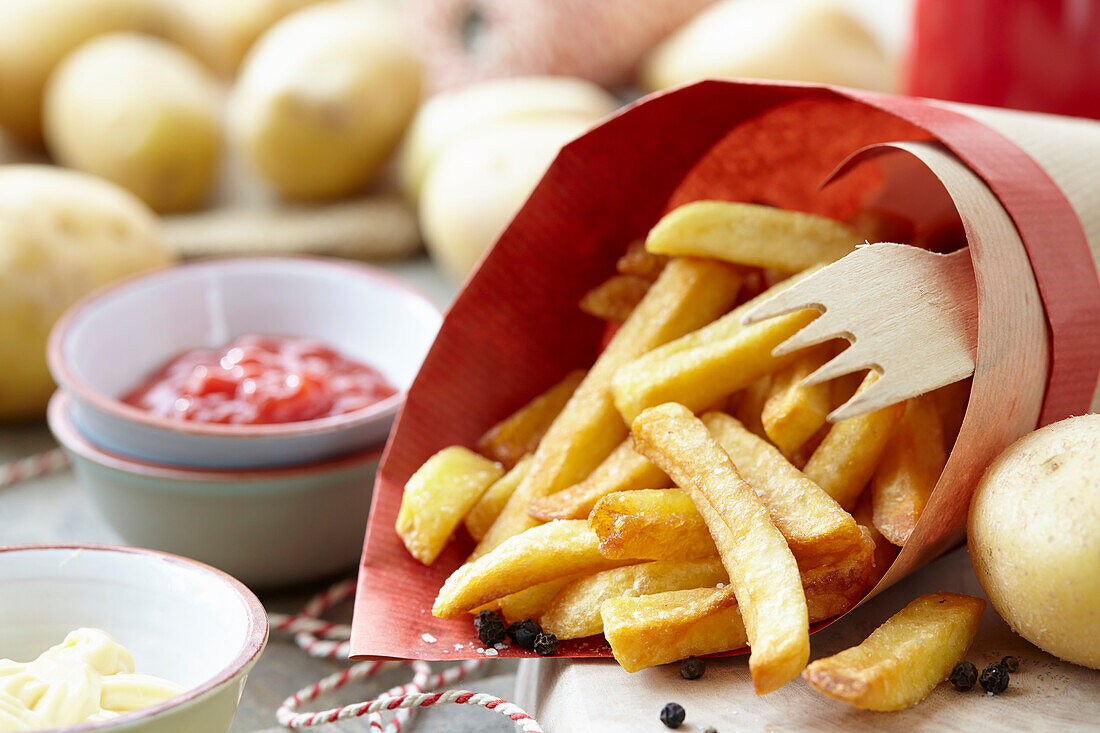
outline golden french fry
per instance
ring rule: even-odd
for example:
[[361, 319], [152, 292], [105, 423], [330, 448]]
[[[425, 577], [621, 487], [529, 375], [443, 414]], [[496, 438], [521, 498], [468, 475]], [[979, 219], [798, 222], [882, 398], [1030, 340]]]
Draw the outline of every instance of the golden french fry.
[[490, 602], [548, 581], [584, 573], [592, 573], [634, 562], [630, 560], [612, 560], [601, 555], [598, 549], [598, 539], [587, 520], [563, 520], [531, 528], [506, 540], [490, 552], [458, 568], [443, 584], [433, 606], [433, 614], [441, 618], [452, 618]]
[[669, 261], [667, 256], [655, 254], [646, 250], [644, 240], [639, 239], [631, 243], [624, 254], [617, 261], [616, 268], [619, 273], [643, 278], [650, 281], [655, 281]]
[[[832, 426], [803, 469], [803, 473], [847, 509], [853, 506], [870, 479], [905, 407], [905, 403], [898, 403], [868, 414], [844, 420]], [[879, 376], [872, 370], [863, 381], [860, 390], [866, 390]]]
[[768, 374], [755, 381], [740, 392], [735, 414], [739, 421], [754, 434], [760, 437], [766, 437], [766, 430], [762, 419], [764, 407], [771, 391], [773, 375]]
[[579, 306], [582, 311], [597, 318], [621, 324], [640, 302], [651, 285], [651, 281], [637, 276], [617, 274], [586, 292], [579, 302]]
[[479, 440], [476, 447], [479, 453], [499, 462], [511, 469], [523, 456], [533, 453], [553, 421], [562, 410], [585, 376], [585, 370], [579, 369], [569, 373], [560, 381], [487, 431]]
[[878, 209], [863, 209], [847, 219], [846, 223], [854, 229], [860, 242], [877, 243], [884, 242], [906, 244], [913, 242], [915, 235], [915, 227], [912, 221], [908, 218], [889, 211]]
[[763, 407], [760, 419], [767, 437], [787, 456], [791, 456], [825, 424], [829, 413], [832, 409], [832, 388], [828, 382], [809, 385], [802, 384], [802, 380], [827, 362], [834, 355], [830, 345], [824, 344], [804, 351], [796, 361], [772, 375], [769, 392]]
[[663, 472], [634, 450], [632, 440], [628, 437], [589, 476], [579, 483], [550, 495], [533, 501], [528, 509], [530, 515], [546, 521], [558, 519], [578, 519], [588, 517], [596, 503], [605, 496], [618, 491], [661, 488], [670, 485], [670, 480]]
[[629, 673], [695, 656], [739, 649], [747, 645], [748, 637], [733, 593], [728, 587], [720, 590], [701, 588], [675, 591], [635, 597], [620, 597], [607, 600], [600, 606], [604, 635], [611, 647], [614, 658]]
[[541, 617], [561, 590], [572, 583], [580, 577], [591, 577], [582, 575], [560, 578], [542, 583], [504, 597], [499, 600], [499, 609], [506, 623], [511, 623], [528, 619], [537, 619]]
[[832, 498], [788, 461], [776, 447], [754, 435], [735, 419], [723, 413], [713, 412], [702, 415], [702, 421], [721, 447], [729, 456], [737, 470], [755, 491], [765, 506], [773, 523], [783, 536], [800, 565], [812, 564], [816, 558], [834, 555], [851, 550], [861, 542], [861, 532], [853, 517]]
[[939, 413], [931, 394], [907, 400], [904, 411], [880, 459], [872, 479], [871, 492], [875, 527], [894, 545], [903, 546], [912, 532], [946, 464], [946, 455]]
[[609, 558], [636, 558], [674, 561], [716, 557], [718, 553], [706, 524], [690, 498], [681, 489], [654, 489], [612, 493], [600, 500], [593, 509], [589, 519], [599, 539], [599, 551]]
[[804, 310], [769, 319], [743, 328], [730, 338], [704, 344], [690, 349], [670, 351], [667, 355], [656, 351], [625, 366], [617, 372], [612, 382], [615, 404], [625, 419], [631, 420], [647, 408], [668, 402], [681, 403], [695, 412], [714, 404], [720, 399], [748, 386], [757, 380], [791, 363], [799, 357], [799, 351], [779, 356], [771, 354], [774, 348], [795, 334], [820, 314], [814, 310]]
[[884, 537], [874, 525], [873, 518], [872, 498], [870, 492], [864, 492], [857, 503], [852, 513], [857, 522], [868, 532], [874, 543], [874, 569], [868, 582], [869, 587], [877, 584], [885, 574], [899, 553], [899, 548]]
[[763, 503], [701, 421], [682, 405], [668, 404], [646, 410], [632, 424], [636, 448], [671, 477], [690, 496], [710, 530], [737, 597], [743, 600], [741, 610], [752, 650], [749, 665], [755, 691], [760, 695], [777, 689], [798, 674], [805, 665], [809, 655], [808, 614], [797, 563], [781, 533], [772, 522]]
[[396, 523], [396, 530], [411, 555], [424, 564], [429, 565], [436, 559], [465, 515], [494, 481], [501, 477], [503, 470], [500, 465], [463, 447], [453, 446], [441, 450], [430, 458], [411, 476], [406, 485]]
[[920, 701], [948, 676], [955, 665], [962, 660], [974, 637], [986, 602], [970, 596], [941, 592], [920, 596], [880, 626], [861, 644], [829, 657], [815, 661], [804, 670], [803, 676], [812, 687], [825, 695], [860, 708], [883, 711], [904, 709]]
[[[747, 635], [733, 588], [725, 587], [666, 592], [636, 597], [623, 596], [605, 601], [600, 608], [605, 635], [616, 659], [627, 672], [677, 661], [692, 655], [699, 656], [739, 649], [747, 644]], [[805, 594], [809, 621], [815, 622], [834, 617], [849, 610], [860, 600], [867, 585], [870, 566], [870, 538], [854, 554], [841, 558], [834, 564], [804, 571], [801, 576]]]
[[667, 265], [644, 299], [615, 334], [539, 444], [529, 471], [494, 524], [476, 548], [470, 559], [478, 558], [508, 538], [540, 523], [527, 512], [532, 500], [549, 495], [576, 483], [592, 472], [627, 436], [627, 428], [615, 407], [610, 392], [611, 379], [620, 366], [657, 347], [708, 323], [725, 311], [736, 299], [740, 277], [735, 269], [722, 263], [690, 258], [676, 258]]
[[466, 515], [463, 521], [469, 534], [477, 541], [481, 540], [495, 521], [514, 492], [530, 468], [532, 457], [527, 454], [502, 477], [493, 483], [483, 494]]
[[624, 596], [635, 596], [689, 588], [713, 587], [717, 584], [728, 582], [728, 575], [716, 557], [709, 560], [682, 562], [651, 562], [612, 569], [573, 581], [564, 587], [549, 605], [541, 619], [543, 629], [556, 635], [559, 640], [579, 638], [601, 633], [604, 625], [599, 611], [603, 601]]
[[781, 269], [787, 272], [797, 272], [818, 264], [834, 262], [852, 251], [862, 240], [852, 228], [838, 221], [810, 214], [755, 204], [720, 201], [697, 201], [681, 206], [667, 214], [650, 230], [646, 240], [646, 250], [657, 254], [711, 257], [737, 264]]

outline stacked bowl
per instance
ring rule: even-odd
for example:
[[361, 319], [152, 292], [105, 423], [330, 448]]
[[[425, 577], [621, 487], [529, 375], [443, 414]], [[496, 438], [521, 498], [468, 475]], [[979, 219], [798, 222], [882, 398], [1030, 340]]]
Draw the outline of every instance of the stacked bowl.
[[[130, 544], [191, 557], [214, 566], [255, 587], [285, 585], [332, 575], [353, 566], [361, 548], [375, 470], [394, 418], [442, 319], [434, 305], [393, 276], [365, 265], [298, 257], [221, 259], [193, 263], [127, 280], [78, 302], [54, 327], [48, 349], [50, 369], [59, 387], [49, 406], [49, 426], [70, 457], [78, 479], [111, 526]], [[219, 349], [235, 338], [252, 335], [313, 339], [350, 360], [371, 366], [392, 386], [393, 394], [348, 412], [292, 422], [228, 423], [182, 419], [150, 411], [122, 399], [169, 361], [193, 349]]]

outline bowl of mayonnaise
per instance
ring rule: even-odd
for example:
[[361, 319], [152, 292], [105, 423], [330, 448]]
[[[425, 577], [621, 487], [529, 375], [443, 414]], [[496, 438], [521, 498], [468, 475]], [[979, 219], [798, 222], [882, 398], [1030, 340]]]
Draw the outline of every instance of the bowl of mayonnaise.
[[0, 733], [13, 731], [167, 733], [226, 733], [230, 728], [246, 677], [267, 643], [267, 618], [261, 603], [243, 584], [217, 569], [177, 556], [129, 547], [69, 544], [0, 546]]

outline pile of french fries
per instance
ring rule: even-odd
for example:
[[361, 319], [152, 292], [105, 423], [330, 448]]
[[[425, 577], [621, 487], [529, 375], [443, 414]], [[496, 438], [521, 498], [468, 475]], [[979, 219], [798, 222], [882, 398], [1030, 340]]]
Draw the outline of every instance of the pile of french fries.
[[396, 528], [412, 556], [428, 565], [462, 524], [478, 544], [466, 562], [442, 585], [432, 611], [443, 619], [495, 608], [510, 622], [533, 617], [561, 640], [603, 634], [621, 666], [630, 672], [680, 659], [750, 647], [750, 671], [758, 695], [775, 690], [801, 673], [809, 659], [808, 625], [848, 611], [882, 575], [913, 531], [954, 442], [970, 388], [964, 382], [864, 416], [829, 424], [829, 412], [878, 378], [873, 371], [810, 386], [802, 380], [839, 352], [833, 341], [779, 356], [772, 351], [820, 314], [808, 309], [745, 326], [741, 318], [755, 306], [881, 233], [898, 227], [887, 217], [864, 213], [852, 224], [756, 204], [700, 201], [673, 210], [618, 260], [617, 273], [588, 293], [579, 306], [607, 322], [614, 334], [589, 370], [571, 374], [484, 434], [474, 450], [444, 447], [408, 480]]

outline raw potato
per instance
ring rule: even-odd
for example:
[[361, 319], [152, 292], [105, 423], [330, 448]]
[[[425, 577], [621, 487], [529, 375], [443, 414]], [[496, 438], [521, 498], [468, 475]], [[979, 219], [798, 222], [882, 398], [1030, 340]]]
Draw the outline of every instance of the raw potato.
[[198, 61], [166, 41], [132, 32], [105, 35], [80, 47], [61, 62], [46, 86], [43, 115], [47, 147], [58, 163], [103, 177], [131, 191], [159, 212], [181, 211], [197, 206], [205, 198], [215, 178], [222, 151], [221, 111], [222, 91], [215, 79]]
[[140, 200], [114, 185], [88, 175], [51, 166], [15, 165], [0, 167], [0, 419], [40, 417], [54, 388], [45, 363], [46, 340], [51, 326], [67, 307], [85, 294], [118, 278], [168, 264], [172, 258], [163, 241], [156, 217]]
[[420, 93], [420, 64], [401, 34], [397, 19], [383, 4], [341, 0], [304, 8], [279, 22], [262, 37], [247, 57], [230, 99], [231, 133], [248, 161], [280, 194], [290, 198], [322, 199], [351, 194], [367, 184], [391, 155], [416, 110]]
[[55, 66], [69, 53], [87, 40], [102, 34], [118, 31], [138, 31], [161, 34], [169, 25], [169, 16], [158, 0], [4, 0], [0, 5], [0, 126], [26, 142], [36, 144], [42, 140], [41, 107], [44, 87]]
[[806, 81], [888, 91], [893, 89], [895, 72], [891, 63], [866, 28], [847, 11], [835, 3], [803, 0], [781, 3], [774, 0], [725, 0], [697, 16], [674, 33], [651, 53], [642, 71], [643, 85], [652, 91], [706, 78], [737, 77]]
[[618, 108], [617, 100], [597, 85], [584, 80], [566, 77], [528, 76], [503, 78], [470, 85], [457, 91], [441, 93], [430, 98], [418, 111], [404, 144], [402, 162], [402, 182], [407, 194], [414, 200], [419, 198], [424, 182], [435, 162], [451, 144], [468, 134], [493, 123], [509, 120], [566, 118], [590, 125]]
[[230, 76], [237, 71], [250, 48], [268, 28], [285, 16], [318, 0], [161, 0], [178, 13], [169, 32], [171, 39], [191, 50], [213, 70], [224, 76]]
[[990, 465], [978, 486], [971, 503], [968, 528], [970, 554], [978, 579], [994, 607], [1017, 633], [1049, 653], [1077, 664], [1100, 670], [1100, 531], [1100, 415], [1090, 414], [1051, 424], [1018, 440]]
[[490, 124], [460, 138], [447, 147], [431, 167], [420, 192], [419, 213], [424, 239], [434, 259], [457, 281], [465, 277], [483, 253], [496, 239], [522, 205], [563, 145], [585, 131], [590, 123], [587, 119], [570, 116], [553, 116], [542, 118], [504, 120]]

